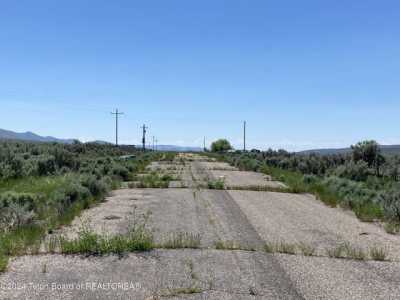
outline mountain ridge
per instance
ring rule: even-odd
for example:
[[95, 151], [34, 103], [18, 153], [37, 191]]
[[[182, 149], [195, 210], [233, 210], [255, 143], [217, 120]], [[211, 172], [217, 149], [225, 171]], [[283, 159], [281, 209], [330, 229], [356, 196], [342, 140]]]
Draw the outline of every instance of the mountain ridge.
[[11, 140], [31, 141], [34, 142], [55, 142], [60, 143], [69, 144], [73, 143], [74, 139], [63, 139], [57, 138], [50, 136], [41, 136], [37, 134], [30, 131], [22, 132], [16, 132], [8, 130], [2, 129], [0, 129], [0, 139]]
[[[316, 154], [323, 155], [340, 154], [344, 154], [352, 152], [351, 148], [322, 148], [320, 149], [315, 149], [307, 150], [296, 152], [296, 153], [301, 155]], [[400, 145], [381, 145], [379, 146], [383, 154], [400, 154]]]
[[[58, 143], [69, 144], [73, 143], [77, 139], [63, 139], [50, 136], [42, 136], [35, 133], [31, 131], [21, 132], [15, 132], [10, 130], [0, 129], [0, 140], [14, 140], [34, 142], [54, 142]], [[191, 152], [199, 152], [203, 150], [202, 148], [198, 147], [185, 146], [169, 145], [158, 145], [156, 150], [163, 151]], [[108, 144], [112, 144], [112, 143], [100, 140], [94, 140], [87, 143]], [[140, 149], [142, 146], [140, 145], [136, 145], [134, 146]], [[146, 147], [146, 149], [151, 149], [151, 147]]]

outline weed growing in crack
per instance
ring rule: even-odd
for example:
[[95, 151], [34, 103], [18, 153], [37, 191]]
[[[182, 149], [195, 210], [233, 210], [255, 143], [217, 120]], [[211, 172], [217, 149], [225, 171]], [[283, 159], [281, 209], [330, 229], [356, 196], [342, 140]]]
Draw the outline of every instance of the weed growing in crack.
[[222, 240], [215, 242], [215, 248], [218, 250], [240, 250], [242, 249], [240, 245], [239, 244], [234, 242], [235, 241], [220, 241]]
[[308, 245], [304, 243], [299, 243], [298, 246], [298, 248], [304, 256], [314, 256], [316, 251], [314, 247], [310, 245]]
[[200, 247], [201, 241], [201, 236], [200, 234], [196, 234], [185, 232], [176, 232], [178, 233], [173, 233], [168, 240], [164, 242], [161, 246], [161, 248], [170, 249], [178, 249], [187, 248], [196, 249]]
[[378, 261], [385, 261], [387, 258], [387, 252], [384, 248], [378, 247], [374, 246], [376, 247], [371, 247], [369, 250], [369, 254], [371, 258], [372, 259]]
[[327, 257], [336, 258], [343, 258], [344, 253], [344, 249], [343, 245], [339, 245], [333, 248], [330, 248], [326, 249], [326, 254], [329, 256]]
[[345, 243], [344, 245], [344, 249], [346, 257], [347, 258], [351, 258], [357, 260], [365, 260], [367, 259], [367, 255], [364, 251], [364, 250], [358, 247], [354, 247], [349, 244], [350, 243]]

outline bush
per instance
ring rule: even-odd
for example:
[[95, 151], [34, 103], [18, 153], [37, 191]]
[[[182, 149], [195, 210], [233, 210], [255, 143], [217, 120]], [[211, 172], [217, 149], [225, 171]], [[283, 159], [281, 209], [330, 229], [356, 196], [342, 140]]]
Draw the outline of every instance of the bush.
[[333, 191], [337, 193], [341, 201], [340, 205], [351, 208], [367, 203], [372, 203], [375, 201], [377, 194], [375, 191], [367, 188], [361, 183], [352, 181], [347, 179], [332, 176], [327, 178], [322, 182], [325, 184]]
[[68, 213], [68, 212], [75, 203], [81, 203], [83, 208], [87, 208], [89, 204], [89, 200], [91, 196], [89, 189], [83, 186], [78, 182], [70, 181], [65, 184], [64, 188], [61, 189], [54, 192], [48, 202], [50, 207], [54, 208], [58, 216], [63, 216]]
[[27, 225], [32, 223], [36, 216], [34, 209], [35, 196], [34, 195], [23, 193], [7, 192], [0, 195], [0, 230], [8, 231], [22, 226]]
[[381, 193], [379, 196], [379, 201], [382, 203], [384, 211], [385, 217], [389, 220], [400, 222], [400, 191], [392, 189]]
[[11, 177], [15, 178], [19, 178], [23, 176], [23, 167], [24, 163], [22, 159], [17, 157], [15, 157], [10, 161]]
[[56, 167], [55, 158], [51, 156], [50, 157], [46, 157], [39, 159], [37, 163], [38, 165], [38, 175], [40, 176], [44, 176], [54, 174], [56, 170]]
[[318, 177], [314, 175], [311, 175], [307, 174], [303, 176], [303, 182], [306, 184], [314, 184], [318, 182]]
[[365, 181], [369, 175], [374, 173], [369, 169], [367, 162], [363, 161], [359, 161], [355, 163], [352, 160], [344, 165], [337, 167], [337, 168], [334, 172], [335, 175], [339, 177], [346, 178], [351, 180], [360, 181]]
[[81, 185], [80, 183], [76, 182], [72, 182], [66, 185], [64, 192], [65, 194], [68, 198], [71, 204], [79, 200], [85, 199], [89, 198], [91, 194], [90, 193], [89, 189]]
[[129, 172], [127, 168], [123, 166], [119, 165], [114, 165], [111, 171], [113, 175], [119, 177], [123, 180], [125, 181], [129, 180]]
[[102, 179], [98, 180], [94, 175], [84, 175], [86, 176], [82, 176], [80, 180], [83, 186], [87, 188], [94, 197], [97, 197], [105, 195], [110, 189], [111, 187], [110, 179]]

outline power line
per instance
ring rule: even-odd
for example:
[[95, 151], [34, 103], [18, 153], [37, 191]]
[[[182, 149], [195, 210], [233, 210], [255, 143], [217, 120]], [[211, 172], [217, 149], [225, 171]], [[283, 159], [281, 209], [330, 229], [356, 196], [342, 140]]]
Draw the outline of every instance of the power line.
[[112, 115], [115, 115], [115, 119], [116, 125], [115, 130], [116, 128], [116, 134], [115, 139], [116, 137], [116, 141], [115, 143], [117, 147], [118, 145], [118, 121], [119, 115], [123, 115], [125, 113], [121, 112], [118, 112], [118, 110], [117, 108], [115, 112], [111, 112]]

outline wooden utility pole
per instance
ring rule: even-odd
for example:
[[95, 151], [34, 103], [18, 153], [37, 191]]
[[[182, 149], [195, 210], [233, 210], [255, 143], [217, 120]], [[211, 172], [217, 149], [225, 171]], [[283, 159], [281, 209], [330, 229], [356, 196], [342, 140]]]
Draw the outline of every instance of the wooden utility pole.
[[246, 121], [244, 121], [243, 125], [244, 143], [243, 151], [246, 152]]
[[117, 147], [118, 145], [118, 121], [119, 115], [123, 115], [124, 114], [123, 112], [119, 112], [117, 108], [115, 112], [111, 112], [112, 115], [115, 115], [115, 128], [116, 132], [115, 137], [115, 143]]
[[145, 124], [141, 127], [143, 130], [142, 145], [142, 147], [143, 153], [146, 149], [146, 131], [148, 128]]

